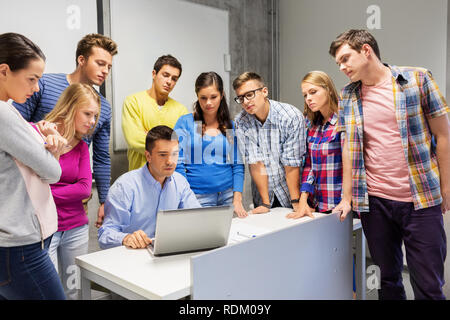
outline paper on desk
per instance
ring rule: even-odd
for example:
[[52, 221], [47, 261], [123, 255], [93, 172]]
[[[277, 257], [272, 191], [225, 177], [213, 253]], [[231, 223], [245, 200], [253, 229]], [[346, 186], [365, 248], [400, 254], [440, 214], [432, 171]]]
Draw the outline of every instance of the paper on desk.
[[233, 244], [259, 236], [269, 232], [271, 230], [266, 228], [257, 226], [253, 226], [243, 222], [238, 222], [231, 225], [230, 232], [228, 240], [228, 245]]

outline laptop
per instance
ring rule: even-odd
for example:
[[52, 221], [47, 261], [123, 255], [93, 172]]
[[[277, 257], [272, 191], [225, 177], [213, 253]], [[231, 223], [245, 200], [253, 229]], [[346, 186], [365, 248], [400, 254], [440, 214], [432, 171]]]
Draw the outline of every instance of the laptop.
[[207, 250], [223, 246], [227, 244], [233, 215], [233, 206], [219, 206], [217, 207], [207, 207], [159, 211], [157, 215], [155, 237], [147, 248], [150, 253], [155, 256], [161, 256], [191, 252]]

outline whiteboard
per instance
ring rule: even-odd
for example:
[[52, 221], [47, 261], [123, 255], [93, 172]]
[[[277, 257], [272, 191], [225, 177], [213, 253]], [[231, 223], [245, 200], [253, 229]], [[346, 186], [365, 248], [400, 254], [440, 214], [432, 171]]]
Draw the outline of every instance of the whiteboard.
[[16, 0], [12, 1], [4, 0], [0, 0], [0, 8], [4, 9], [2, 17], [0, 20], [0, 33], [11, 32], [20, 33], [27, 37], [40, 47], [46, 56], [46, 64], [45, 73], [70, 73], [74, 71], [76, 66], [75, 59], [76, 48], [79, 40], [87, 34], [97, 32], [97, 10], [96, 1], [88, 0], [41, 0], [37, 1], [23, 0]]
[[121, 125], [122, 103], [128, 95], [151, 88], [153, 66], [158, 57], [166, 54], [170, 54], [177, 58], [183, 66], [182, 74], [170, 96], [184, 105], [191, 111], [196, 98], [194, 88], [195, 80], [201, 72], [214, 71], [221, 75], [224, 82], [224, 89], [229, 100], [229, 73], [225, 71], [224, 60], [229, 51], [228, 11], [179, 0], [110, 0], [111, 20], [111, 38], [117, 42], [119, 47], [119, 53], [115, 58], [112, 71], [113, 138], [113, 145], [114, 151], [127, 150], [127, 144], [123, 136]]

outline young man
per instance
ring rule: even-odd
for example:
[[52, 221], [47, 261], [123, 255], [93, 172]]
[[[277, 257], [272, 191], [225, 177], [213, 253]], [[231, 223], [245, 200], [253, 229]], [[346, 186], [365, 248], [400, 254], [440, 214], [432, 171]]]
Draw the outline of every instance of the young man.
[[236, 117], [235, 121], [237, 129], [236, 133], [242, 158], [248, 163], [252, 180], [252, 191], [254, 207], [252, 213], [256, 214], [269, 212], [271, 207], [293, 207], [296, 212], [298, 207], [300, 188], [300, 170], [306, 150], [305, 140], [306, 136], [304, 117], [298, 109], [291, 105], [268, 99], [268, 89], [265, 85], [263, 80], [258, 74], [251, 72], [245, 72], [233, 81], [233, 87], [237, 96], [234, 101], [242, 105], [243, 110]]
[[122, 116], [122, 129], [128, 145], [128, 150], [127, 155], [129, 163], [129, 171], [140, 168], [146, 163], [145, 150], [145, 140], [148, 131], [154, 127], [160, 125], [165, 125], [171, 128], [174, 127], [179, 117], [188, 113], [187, 107], [169, 97], [170, 92], [173, 90], [182, 72], [182, 67], [179, 61], [171, 55], [166, 55], [158, 58], [154, 65], [152, 73], [153, 82], [150, 89], [133, 94], [127, 97], [123, 103]]
[[168, 210], [182, 208], [195, 208], [201, 206], [190, 187], [186, 179], [179, 172], [174, 172], [177, 162], [179, 149], [177, 136], [172, 129], [166, 126], [156, 126], [149, 131], [146, 137], [145, 148], [146, 165], [138, 169], [126, 173], [119, 177], [111, 187], [105, 205], [105, 220], [98, 232], [98, 239], [100, 247], [104, 249], [122, 245], [132, 248], [144, 248], [151, 243], [150, 237], [154, 237], [156, 224], [156, 215], [161, 210]]
[[[101, 86], [109, 74], [112, 64], [112, 58], [117, 52], [117, 46], [115, 42], [108, 37], [98, 34], [88, 34], [79, 41], [76, 52], [76, 70], [70, 74], [44, 74], [39, 81], [39, 88], [41, 89], [32, 96], [23, 104], [13, 104], [27, 121], [36, 122], [40, 121], [53, 109], [61, 94], [70, 84], [77, 83], [84, 83], [92, 86], [94, 85]], [[98, 210], [98, 219], [96, 223], [97, 228], [101, 225], [104, 213], [104, 204], [110, 185], [110, 158], [109, 149], [111, 114], [111, 108], [109, 102], [99, 93], [101, 100], [101, 109], [97, 126], [92, 137], [84, 140], [90, 145], [91, 141], [93, 142], [93, 172], [98, 191], [100, 206]]]
[[[330, 51], [341, 71], [347, 75], [352, 82], [343, 89], [339, 109], [338, 130], [346, 133], [342, 151], [343, 161], [343, 200], [333, 211], [341, 211], [342, 221], [352, 208], [359, 213], [372, 258], [381, 271], [381, 288], [379, 292], [379, 299], [406, 299], [401, 274], [403, 267], [402, 241], [404, 242], [411, 282], [416, 299], [445, 299], [442, 290], [444, 282], [444, 263], [446, 255], [446, 236], [443, 225], [443, 214], [450, 209], [450, 151], [448, 113], [449, 109], [429, 71], [423, 68], [399, 67], [381, 63], [377, 41], [366, 30], [350, 30], [340, 35], [331, 45]], [[431, 142], [434, 135], [436, 146]]]

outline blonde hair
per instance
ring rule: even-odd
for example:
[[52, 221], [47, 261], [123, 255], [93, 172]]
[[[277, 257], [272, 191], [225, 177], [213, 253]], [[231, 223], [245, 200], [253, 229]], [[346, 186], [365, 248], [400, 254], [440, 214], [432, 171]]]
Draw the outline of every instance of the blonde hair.
[[[304, 76], [301, 83], [305, 82], [317, 86], [324, 88], [328, 93], [330, 109], [335, 113], [339, 112], [338, 111], [338, 95], [334, 85], [331, 79], [325, 72], [319, 71], [311, 71]], [[322, 119], [322, 115], [319, 111], [313, 112], [307, 105], [305, 100], [304, 106], [304, 110], [303, 114], [314, 124], [316, 124]]]
[[[100, 97], [96, 91], [89, 85], [80, 83], [76, 83], [68, 86], [61, 95], [52, 111], [45, 117], [45, 120], [51, 122], [61, 124], [64, 129], [62, 136], [69, 141], [73, 138], [81, 139], [84, 138], [75, 131], [75, 115], [79, 109], [89, 104], [92, 98], [97, 104], [99, 108], [99, 115], [101, 102]], [[89, 136], [93, 134], [94, 129], [98, 122], [98, 115], [94, 125], [85, 136]]]

